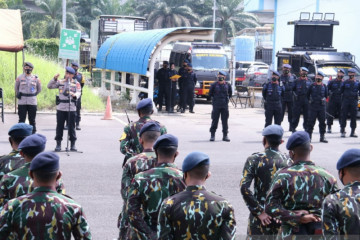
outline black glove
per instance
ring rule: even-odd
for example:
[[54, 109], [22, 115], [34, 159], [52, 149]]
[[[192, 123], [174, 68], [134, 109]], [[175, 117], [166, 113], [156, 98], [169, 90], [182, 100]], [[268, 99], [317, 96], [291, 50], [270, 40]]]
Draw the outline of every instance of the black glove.
[[20, 100], [22, 96], [22, 93], [20, 92], [18, 92], [16, 96], [16, 98], [18, 98]]

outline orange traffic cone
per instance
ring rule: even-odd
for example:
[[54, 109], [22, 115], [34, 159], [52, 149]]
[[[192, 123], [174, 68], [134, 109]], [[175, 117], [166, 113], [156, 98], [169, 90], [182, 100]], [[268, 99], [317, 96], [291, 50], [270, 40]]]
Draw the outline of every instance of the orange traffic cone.
[[106, 110], [103, 118], [101, 119], [104, 120], [112, 120], [112, 109], [110, 96], [108, 96], [107, 101]]

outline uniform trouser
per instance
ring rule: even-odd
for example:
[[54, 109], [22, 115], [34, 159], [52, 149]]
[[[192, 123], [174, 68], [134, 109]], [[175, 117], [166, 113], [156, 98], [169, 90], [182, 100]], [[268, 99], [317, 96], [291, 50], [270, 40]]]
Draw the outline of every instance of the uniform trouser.
[[282, 109], [281, 102], [279, 101], [277, 102], [266, 102], [265, 113], [265, 127], [272, 124], [272, 120], [274, 117], [274, 123], [278, 125], [281, 125], [282, 115]]
[[275, 239], [281, 225], [274, 222], [273, 221], [270, 225], [264, 226], [262, 225], [260, 219], [250, 213], [249, 219], [248, 222], [248, 226], [247, 233], [250, 238], [251, 235], [251, 239], [257, 239], [261, 240], [266, 239]]
[[167, 87], [162, 86], [164, 87], [159, 88], [159, 93], [158, 98], [159, 108], [161, 109], [163, 104], [163, 100], [165, 97], [165, 102], [166, 110], [168, 111], [170, 107], [170, 87], [166, 86]]
[[358, 101], [353, 99], [345, 99], [342, 101], [341, 110], [341, 129], [346, 129], [347, 119], [348, 114], [350, 114], [350, 125], [351, 129], [355, 129], [357, 125], [356, 122], [357, 113], [358, 107]]
[[19, 119], [19, 123], [24, 123], [26, 119], [26, 115], [28, 114], [28, 116], [29, 124], [33, 126], [33, 132], [31, 133], [35, 133], [36, 131], [36, 123], [35, 118], [36, 120], [37, 105], [18, 105], [18, 111]]
[[286, 111], [286, 107], [288, 111], [288, 121], [291, 125], [293, 113], [293, 101], [282, 101], [282, 121], [284, 120], [284, 116]]
[[224, 107], [217, 107], [213, 106], [213, 109], [211, 115], [212, 121], [210, 131], [211, 133], [215, 133], [217, 129], [220, 116], [221, 116], [223, 134], [227, 134], [228, 132], [228, 123], [229, 113], [228, 106]]
[[316, 119], [318, 119], [319, 123], [319, 131], [320, 135], [324, 135], [325, 133], [326, 128], [325, 117], [325, 105], [323, 105], [320, 103], [311, 103], [309, 107], [309, 115], [307, 132], [311, 135], [313, 132], [314, 126], [316, 122]]
[[296, 129], [299, 123], [301, 112], [303, 113], [304, 122], [303, 124], [303, 128], [306, 129], [308, 125], [308, 105], [309, 105], [307, 97], [304, 95], [302, 96], [298, 96], [298, 98], [293, 104], [292, 126], [292, 129]]
[[81, 112], [80, 114], [81, 106], [81, 97], [77, 100], [76, 105], [76, 125], [80, 125], [79, 124], [81, 120]]
[[173, 109], [176, 104], [176, 82], [172, 82], [171, 88], [169, 92], [170, 92], [170, 108]]
[[181, 106], [182, 104], [182, 109], [184, 109], [185, 110], [187, 105], [189, 105], [189, 110], [192, 111], [194, 106], [194, 88], [190, 87], [186, 87], [182, 89], [183, 98], [182, 101], [183, 99]]
[[56, 133], [55, 140], [63, 141], [63, 133], [65, 120], [67, 120], [69, 116], [68, 128], [68, 132], [70, 140], [70, 141], [74, 141], [76, 140], [75, 123], [76, 112], [74, 111], [69, 111], [71, 112], [65, 111], [61, 111], [57, 110], [57, 120]]
[[333, 126], [333, 121], [335, 116], [337, 115], [339, 119], [339, 123], [341, 123], [341, 98], [330, 98], [327, 111], [329, 114], [327, 117], [327, 125], [331, 126], [332, 124]]

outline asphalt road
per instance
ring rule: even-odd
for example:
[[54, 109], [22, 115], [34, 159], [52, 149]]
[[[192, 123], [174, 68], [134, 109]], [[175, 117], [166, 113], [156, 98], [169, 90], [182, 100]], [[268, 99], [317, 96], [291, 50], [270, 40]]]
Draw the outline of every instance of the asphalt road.
[[[76, 147], [84, 153], [70, 153], [70, 157], [61, 152], [61, 168], [67, 193], [82, 205], [89, 221], [93, 239], [116, 239], [118, 232], [116, 226], [117, 218], [121, 208], [120, 184], [121, 180], [123, 155], [119, 151], [119, 140], [124, 126], [127, 122], [126, 117], [123, 113], [113, 113], [114, 120], [101, 120], [102, 115], [82, 114], [82, 130], [77, 132], [78, 139]], [[166, 125], [169, 133], [176, 135], [179, 139], [179, 155], [175, 163], [180, 167], [185, 156], [192, 151], [202, 151], [210, 155], [212, 176], [206, 183], [207, 189], [223, 196], [231, 202], [235, 209], [238, 239], [242, 239], [246, 233], [247, 221], [249, 213], [240, 194], [239, 187], [243, 166], [248, 156], [255, 152], [263, 150], [261, 133], [265, 122], [263, 109], [258, 108], [236, 109], [230, 107], [229, 131], [230, 143], [222, 141], [221, 124], [217, 133], [215, 142], [209, 142], [209, 135], [211, 104], [195, 104], [195, 114], [175, 114], [159, 113], [152, 117]], [[329, 144], [319, 143], [318, 127], [316, 125], [313, 136], [314, 149], [312, 153], [312, 160], [332, 173], [337, 177], [336, 162], [344, 151], [350, 148], [358, 148], [360, 140], [348, 137], [344, 139], [340, 138], [338, 121], [333, 127], [333, 134], [326, 134]], [[44, 134], [48, 140], [46, 150], [52, 151], [55, 147], [55, 133], [56, 119], [54, 113], [38, 113], [37, 120], [38, 133]], [[7, 132], [10, 127], [17, 122], [18, 116], [12, 113], [6, 113], [4, 125], [0, 121], [0, 155], [10, 152]], [[136, 120], [138, 115], [133, 112], [129, 114], [131, 120]], [[285, 144], [291, 133], [287, 131], [284, 136]], [[288, 131], [288, 122], [283, 123], [283, 128]], [[286, 151], [284, 143], [280, 149]], [[347, 131], [349, 136], [349, 125]], [[302, 122], [298, 125], [302, 127]], [[67, 144], [63, 140], [63, 145]]]

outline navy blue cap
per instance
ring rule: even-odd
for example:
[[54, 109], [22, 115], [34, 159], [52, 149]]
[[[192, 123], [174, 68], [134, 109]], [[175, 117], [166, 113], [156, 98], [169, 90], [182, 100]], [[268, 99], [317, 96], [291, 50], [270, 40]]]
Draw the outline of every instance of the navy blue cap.
[[190, 61], [186, 59], [183, 61], [186, 62], [188, 65], [190, 62]]
[[153, 131], [160, 132], [160, 126], [157, 122], [153, 121], [150, 121], [148, 122], [142, 126], [141, 130], [140, 130], [139, 134], [140, 138], [141, 136], [144, 132], [150, 131]]
[[79, 67], [79, 64], [75, 62], [72, 62], [71, 65], [78, 67]]
[[44, 151], [46, 143], [46, 138], [44, 135], [38, 134], [33, 134], [23, 139], [25, 140], [22, 140], [18, 147], [18, 149], [26, 153], [39, 153], [43, 151]]
[[186, 64], [190, 67], [192, 67], [192, 64], [190, 63]]
[[183, 162], [182, 166], [182, 170], [183, 172], [187, 172], [200, 165], [210, 165], [210, 161], [209, 156], [204, 153], [194, 151], [196, 152], [192, 152], [186, 156]]
[[71, 74], [75, 74], [75, 70], [71, 67], [67, 66], [65, 69], [67, 70], [65, 71]]
[[153, 146], [154, 149], [157, 149], [159, 147], [169, 147], [171, 146], [178, 147], [178, 138], [171, 134], [163, 134], [165, 135], [161, 135], [156, 141]]
[[280, 76], [280, 73], [279, 72], [275, 70], [271, 70], [272, 74], [274, 74], [278, 76]]
[[29, 62], [24, 62], [24, 67], [27, 66], [32, 67], [30, 68], [34, 68], [33, 64]]
[[305, 67], [301, 67], [301, 71], [304, 71], [309, 72], [309, 70]]
[[30, 169], [32, 171], [37, 171], [37, 170], [49, 172], [53, 172], [59, 170], [59, 156], [56, 154], [52, 152], [42, 152], [33, 158], [32, 162], [31, 160]]
[[220, 75], [227, 76], [227, 73], [224, 71], [219, 71], [218, 74]]
[[30, 125], [25, 123], [18, 123], [14, 125], [13, 125], [8, 132], [9, 137], [10, 136], [17, 137], [22, 137], [31, 135], [33, 130], [33, 126]]
[[286, 68], [291, 69], [293, 67], [289, 64], [285, 64], [284, 63], [283, 68]]
[[169, 65], [169, 62], [167, 61], [163, 61], [163, 64], [165, 64]]
[[294, 149], [296, 147], [306, 143], [310, 142], [310, 138], [308, 133], [304, 131], [298, 131], [294, 133], [289, 137], [286, 147], [289, 151], [290, 150]]
[[283, 128], [279, 125], [275, 124], [271, 125], [270, 125], [263, 129], [262, 135], [265, 136], [272, 135], [276, 135], [282, 137], [284, 132]]
[[350, 149], [343, 153], [343, 154], [340, 158], [337, 163], [337, 170], [339, 170], [349, 166], [360, 165], [360, 149]]
[[345, 70], [341, 68], [340, 69], [339, 67], [338, 72], [341, 72], [345, 74]]
[[352, 68], [351, 68], [347, 71], [353, 73], [357, 73], [356, 69]]
[[137, 104], [136, 109], [137, 110], [148, 107], [152, 107], [153, 106], [152, 101], [152, 99], [150, 98], [146, 98], [142, 100]]
[[318, 71], [317, 75], [319, 75], [323, 77], [327, 76], [321, 71]]

